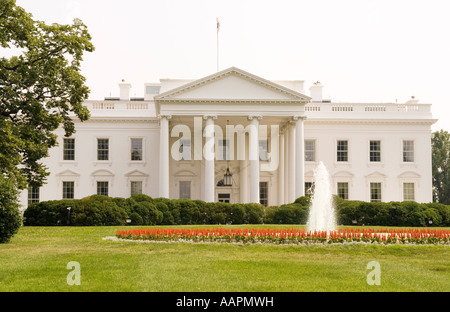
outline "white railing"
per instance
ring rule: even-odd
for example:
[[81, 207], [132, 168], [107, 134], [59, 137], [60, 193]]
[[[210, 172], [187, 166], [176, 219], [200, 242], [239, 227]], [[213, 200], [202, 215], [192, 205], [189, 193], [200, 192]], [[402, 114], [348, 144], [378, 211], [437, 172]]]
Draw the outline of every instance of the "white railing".
[[108, 110], [115, 109], [115, 103], [101, 102], [97, 103], [93, 103], [92, 105], [92, 108], [95, 110]]
[[133, 102], [131, 103], [127, 103], [126, 105], [126, 109], [137, 110], [144, 110], [148, 109], [148, 103], [137, 103]]
[[392, 112], [390, 113], [431, 113], [431, 104], [408, 104], [386, 103], [317, 103], [309, 103], [305, 105], [305, 111], [314, 113], [319, 112], [323, 113], [327, 112], [346, 113], [373, 113], [375, 114]]
[[345, 104], [332, 104], [332, 111], [346, 112], [353, 111], [353, 105]]

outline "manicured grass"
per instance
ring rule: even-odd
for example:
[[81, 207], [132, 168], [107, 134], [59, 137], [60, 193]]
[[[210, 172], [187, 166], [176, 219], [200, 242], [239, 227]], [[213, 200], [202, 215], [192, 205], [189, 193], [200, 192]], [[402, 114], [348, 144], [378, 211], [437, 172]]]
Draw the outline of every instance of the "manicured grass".
[[[114, 236], [116, 230], [131, 227], [22, 227], [9, 244], [0, 244], [0, 291], [131, 291], [222, 291], [226, 292], [269, 291], [301, 292], [306, 291], [450, 291], [450, 246], [425, 245], [421, 246], [389, 245], [276, 245], [251, 244], [245, 245], [220, 243], [152, 243], [103, 241], [103, 237]], [[66, 277], [71, 270], [66, 268], [69, 261], [79, 261], [81, 272], [81, 285], [68, 286]], [[381, 267], [381, 285], [367, 285], [366, 278], [370, 270], [365, 267], [371, 261], [378, 261]]]

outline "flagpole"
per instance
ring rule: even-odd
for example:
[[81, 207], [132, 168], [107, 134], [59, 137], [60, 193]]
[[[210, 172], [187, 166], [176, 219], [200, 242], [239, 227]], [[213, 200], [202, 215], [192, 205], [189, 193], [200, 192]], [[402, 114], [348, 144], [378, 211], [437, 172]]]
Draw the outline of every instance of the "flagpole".
[[217, 31], [217, 73], [219, 70], [219, 34]]
[[218, 18], [216, 18], [217, 24], [217, 73], [219, 70], [219, 34], [220, 24]]

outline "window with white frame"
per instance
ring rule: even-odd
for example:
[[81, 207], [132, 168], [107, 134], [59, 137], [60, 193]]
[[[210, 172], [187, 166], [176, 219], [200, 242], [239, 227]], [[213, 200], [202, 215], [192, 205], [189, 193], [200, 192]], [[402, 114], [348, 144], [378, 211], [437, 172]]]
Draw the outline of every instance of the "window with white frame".
[[348, 200], [349, 196], [349, 189], [348, 182], [338, 182], [337, 185], [337, 195], [343, 199]]
[[102, 139], [98, 138], [100, 139], [97, 139], [97, 160], [109, 160], [109, 139], [104, 138]]
[[218, 143], [218, 160], [230, 160], [230, 150], [229, 146], [230, 142], [229, 140], [219, 140]]
[[375, 183], [370, 183], [370, 201], [373, 202], [381, 202], [382, 198], [382, 194], [381, 183], [377, 182], [373, 182]]
[[180, 160], [191, 160], [191, 140], [189, 139], [180, 139], [179, 142], [179, 148]]
[[28, 205], [31, 205], [32, 203], [36, 203], [40, 201], [40, 191], [39, 187], [31, 187], [31, 185], [28, 189]]
[[62, 195], [63, 199], [74, 199], [74, 182], [72, 181], [63, 181], [63, 190]]
[[268, 182], [260, 182], [259, 185], [260, 200], [260, 204], [265, 205], [263, 206], [268, 206]]
[[338, 140], [337, 143], [337, 162], [348, 162], [348, 140]]
[[317, 141], [308, 139], [304, 141], [305, 153], [305, 161], [309, 161], [314, 162], [316, 159], [316, 151], [315, 153], [316, 146], [316, 142]]
[[415, 190], [414, 183], [406, 182], [408, 183], [403, 183], [403, 200], [406, 201], [415, 201]]
[[102, 195], [109, 196], [109, 182], [107, 181], [97, 181], [97, 195]]
[[305, 196], [310, 197], [312, 197], [314, 192], [314, 188], [315, 186], [313, 182], [305, 182], [305, 191], [304, 189]]
[[260, 139], [259, 142], [259, 160], [262, 161], [267, 161], [269, 160], [268, 147], [268, 140], [266, 139]]
[[143, 159], [143, 139], [141, 138], [132, 138], [131, 141], [131, 160], [134, 161], [142, 161]]
[[412, 140], [403, 140], [403, 162], [414, 162], [414, 141]]
[[63, 141], [63, 160], [75, 160], [75, 139], [71, 138], [64, 138]]
[[229, 203], [230, 203], [231, 195], [230, 193], [219, 193], [218, 196], [218, 202]]
[[131, 181], [131, 193], [130, 191], [131, 196], [139, 194], [142, 194], [142, 181]]
[[370, 150], [370, 154], [369, 158], [370, 162], [381, 162], [381, 141], [379, 140], [371, 140], [369, 145]]
[[191, 181], [180, 181], [179, 184], [179, 198], [182, 199], [191, 199]]

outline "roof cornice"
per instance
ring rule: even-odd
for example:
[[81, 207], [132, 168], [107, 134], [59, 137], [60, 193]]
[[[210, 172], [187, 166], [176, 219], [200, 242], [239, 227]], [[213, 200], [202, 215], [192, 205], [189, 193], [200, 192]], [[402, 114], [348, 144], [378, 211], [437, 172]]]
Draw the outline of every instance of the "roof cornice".
[[[186, 91], [194, 89], [230, 75], [234, 75], [264, 86], [280, 93], [290, 96], [294, 100], [305, 102], [309, 102], [311, 99], [310, 97], [290, 89], [278, 84], [247, 72], [235, 67], [232, 67], [205, 77], [183, 85], [179, 87], [167, 91], [155, 96], [154, 98], [155, 102], [171, 98], [177, 101], [180, 101], [176, 97], [176, 95], [186, 92]], [[230, 101], [236, 101], [235, 99]]]

